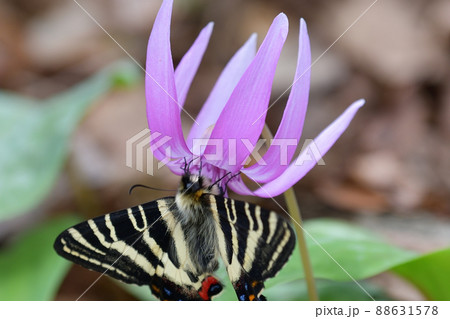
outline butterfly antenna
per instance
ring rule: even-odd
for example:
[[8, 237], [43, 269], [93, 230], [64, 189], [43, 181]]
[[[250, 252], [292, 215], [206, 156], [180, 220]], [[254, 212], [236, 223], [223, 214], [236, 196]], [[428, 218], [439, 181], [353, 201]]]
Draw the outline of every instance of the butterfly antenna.
[[213, 189], [211, 188], [216, 185], [226, 177], [232, 173], [230, 172], [227, 173], [220, 178], [211, 185], [210, 184], [209, 189]]
[[184, 168], [183, 166], [181, 167], [180, 168], [185, 172], [183, 173], [187, 174], [187, 169], [188, 163], [187, 165], [186, 157], [184, 157]]
[[201, 156], [199, 156], [199, 162], [200, 160], [199, 169], [198, 175], [201, 176], [202, 169], [202, 165]]
[[157, 188], [145, 185], [140, 184], [136, 184], [131, 187], [130, 187], [129, 191], [129, 195], [131, 195], [131, 194], [134, 189], [138, 187], [145, 188], [158, 191], [175, 191], [177, 190], [165, 189]]
[[[241, 174], [239, 173], [241, 172], [237, 172], [237, 173], [233, 175], [226, 181], [224, 187], [226, 191], [227, 187], [227, 186], [230, 181], [235, 177]], [[226, 176], [225, 174], [224, 178]]]

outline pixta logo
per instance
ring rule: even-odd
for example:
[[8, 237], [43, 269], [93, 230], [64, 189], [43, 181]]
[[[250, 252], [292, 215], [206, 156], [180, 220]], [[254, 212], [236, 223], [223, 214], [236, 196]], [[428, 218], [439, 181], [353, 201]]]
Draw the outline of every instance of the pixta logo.
[[[145, 173], [152, 175], [154, 174], [154, 158], [150, 147], [150, 143], [159, 138], [160, 138], [157, 142], [152, 145], [153, 149], [157, 149], [172, 139], [168, 136], [161, 136], [162, 134], [158, 132], [151, 133], [148, 128], [142, 130], [126, 141], [126, 166], [137, 170], [144, 173], [144, 166], [145, 168]], [[165, 165], [170, 158], [170, 148], [166, 148], [166, 159], [162, 161], [157, 161], [156, 168], [159, 169]]]
[[[164, 136], [159, 132], [151, 132], [147, 127], [126, 141], [126, 166], [148, 174], [153, 175], [155, 170], [164, 167], [171, 159], [171, 151], [170, 146], [164, 145], [172, 139], [170, 136]], [[244, 147], [250, 154], [241, 165], [248, 165], [251, 157], [261, 166], [269, 165], [265, 161], [263, 156], [259, 152], [264, 144], [269, 144], [267, 140], [263, 139], [258, 140], [254, 146], [248, 139], [227, 139], [226, 141], [219, 139], [193, 139], [192, 156], [202, 158], [208, 162], [220, 161], [221, 162], [226, 161], [231, 165], [236, 165], [236, 155], [239, 149], [238, 144], [246, 146]], [[297, 166], [307, 165], [312, 162], [318, 165], [325, 165], [320, 150], [313, 140], [309, 139], [305, 140], [300, 152], [300, 155], [289, 162], [288, 147], [298, 148], [296, 139], [277, 139], [270, 141], [271, 147], [279, 147], [278, 157], [279, 165], [284, 166], [292, 165]], [[163, 160], [155, 162], [152, 152], [152, 150], [163, 154]], [[204, 153], [206, 146], [212, 146], [212, 152]]]

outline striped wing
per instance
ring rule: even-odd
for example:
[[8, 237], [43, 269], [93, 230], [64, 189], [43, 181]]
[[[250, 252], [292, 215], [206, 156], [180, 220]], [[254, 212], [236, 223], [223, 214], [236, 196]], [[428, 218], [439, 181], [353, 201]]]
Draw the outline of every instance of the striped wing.
[[184, 235], [179, 223], [175, 220], [173, 212], [175, 208], [173, 197], [168, 197], [85, 221], [66, 230], [57, 237], [54, 247], [58, 254], [86, 268], [103, 273], [127, 283], [142, 285], [149, 285], [153, 294], [163, 300], [207, 300], [221, 291], [221, 285], [212, 277], [207, 274], [200, 276], [196, 276], [189, 271], [190, 260], [185, 246]]
[[239, 300], [262, 300], [266, 299], [261, 295], [265, 280], [275, 276], [288, 260], [295, 246], [295, 233], [287, 221], [275, 212], [266, 210], [257, 205], [218, 196], [210, 196], [211, 208], [217, 223], [216, 229], [219, 242], [219, 248], [221, 256], [224, 261], [229, 276]]

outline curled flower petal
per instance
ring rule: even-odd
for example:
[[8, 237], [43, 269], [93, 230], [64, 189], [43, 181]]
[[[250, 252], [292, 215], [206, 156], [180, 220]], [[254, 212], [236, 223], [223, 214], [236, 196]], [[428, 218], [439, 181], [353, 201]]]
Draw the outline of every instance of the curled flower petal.
[[234, 178], [228, 183], [228, 187], [233, 191], [238, 194], [246, 196], [256, 196], [254, 192], [255, 191], [250, 190], [242, 180], [240, 177], [238, 180], [237, 176], [236, 178]]
[[[146, 93], [148, 126], [151, 132], [160, 134], [160, 136], [152, 140], [151, 145], [152, 150], [155, 156], [159, 160], [163, 160], [168, 157], [184, 157], [191, 154], [185, 143], [181, 126], [181, 122], [174, 77], [174, 72], [170, 44], [170, 23], [173, 0], [165, 0], [162, 5], [156, 18], [150, 37], [147, 50], [145, 86]], [[162, 139], [167, 137], [171, 138], [157, 147], [156, 144]]]
[[[264, 125], [271, 89], [276, 67], [288, 30], [288, 21], [286, 15], [280, 14], [274, 20], [255, 57], [255, 46], [256, 36], [252, 36], [230, 61], [222, 73], [199, 115], [188, 137], [188, 144], [184, 141], [180, 116], [180, 111], [184, 103], [190, 86], [206, 49], [212, 30], [212, 23], [208, 24], [201, 32], [195, 42], [185, 55], [174, 72], [170, 48], [170, 23], [173, 0], [164, 0], [155, 22], [149, 41], [147, 55], [146, 97], [149, 127], [151, 131], [150, 142], [154, 156], [165, 164], [176, 174], [183, 174], [187, 171], [184, 166], [188, 161], [190, 174], [202, 174], [225, 189], [227, 185], [239, 194], [266, 197], [279, 195], [294, 184], [312, 169], [345, 130], [358, 110], [365, 102], [361, 100], [355, 102], [340, 116], [323, 131], [316, 138], [297, 158], [288, 165], [294, 154], [303, 126], [308, 100], [311, 60], [309, 40], [305, 21], [300, 20], [299, 52], [294, 83], [281, 122], [271, 146], [262, 159], [249, 168], [243, 168], [244, 162], [253, 150], [257, 151], [261, 146], [258, 140]], [[221, 178], [238, 171], [245, 174], [260, 186], [256, 191], [250, 190], [239, 175], [226, 181]], [[200, 148], [194, 142], [195, 138], [203, 139], [200, 143]]]
[[[197, 71], [203, 56], [208, 44], [212, 31], [214, 23], [210, 22], [201, 32], [191, 47], [183, 57], [180, 62], [175, 71], [175, 81], [177, 92], [179, 106], [183, 106], [189, 89], [193, 79]], [[178, 109], [181, 111], [181, 108]]]
[[256, 36], [254, 33], [247, 41], [233, 56], [225, 67], [196, 119], [196, 123], [194, 123], [189, 134], [187, 141], [188, 146], [192, 149], [192, 141], [196, 138], [202, 138], [206, 130], [216, 122], [218, 118], [240, 78], [251, 62], [255, 55], [256, 49]]
[[[326, 153], [347, 128], [359, 108], [364, 105], [365, 100], [361, 99], [351, 104], [342, 114], [318, 135], [311, 143], [297, 158], [279, 177], [270, 182], [263, 185], [255, 191], [251, 191], [240, 179], [234, 179], [229, 184], [230, 188], [237, 193], [243, 195], [249, 195], [261, 197], [273, 197], [282, 193], [292, 186], [312, 169], [317, 163]], [[311, 145], [318, 150], [320, 157], [311, 158]]]
[[[248, 141], [251, 145], [255, 145], [261, 133], [265, 120], [272, 84], [277, 62], [288, 31], [288, 21], [286, 15], [280, 13], [274, 20], [257, 54], [233, 91], [227, 103], [219, 117], [211, 134], [210, 141], [222, 141], [221, 156], [209, 163], [231, 172], [236, 172], [243, 166], [243, 162], [251, 152], [243, 141]], [[217, 154], [218, 146], [209, 143], [205, 150], [205, 154]]]
[[309, 93], [310, 83], [311, 53], [310, 44], [305, 21], [301, 18], [300, 22], [299, 53], [294, 81], [291, 90], [283, 116], [276, 134], [271, 145], [262, 158], [261, 164], [257, 163], [251, 167], [242, 169], [242, 172], [257, 182], [268, 182], [274, 179], [286, 170], [295, 152], [302, 131], [307, 108]]

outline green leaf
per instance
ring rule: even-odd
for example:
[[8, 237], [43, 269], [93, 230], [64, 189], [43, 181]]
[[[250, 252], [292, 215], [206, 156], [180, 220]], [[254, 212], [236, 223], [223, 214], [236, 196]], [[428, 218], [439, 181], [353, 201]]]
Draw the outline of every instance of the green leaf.
[[[363, 292], [361, 288], [352, 282], [339, 282], [320, 279], [316, 281], [316, 286], [320, 301], [372, 301], [371, 296], [376, 300], [389, 300], [389, 297], [378, 287], [365, 281], [361, 281], [359, 284], [370, 294], [370, 296]], [[264, 294], [268, 300], [287, 300], [289, 301], [308, 300], [308, 295], [305, 281], [301, 280], [296, 280], [291, 282], [274, 286], [264, 291]]]
[[449, 269], [450, 261], [450, 249], [448, 248], [422, 256], [393, 268], [393, 272], [401, 276], [412, 283], [425, 295], [427, 299], [432, 300], [441, 301], [450, 300], [450, 290], [449, 286], [450, 280], [450, 273]]
[[220, 260], [219, 267], [220, 268], [216, 271], [215, 276], [221, 282], [223, 286], [223, 290], [222, 291], [218, 296], [214, 297], [213, 296], [213, 300], [218, 301], [238, 301], [237, 296], [227, 274], [226, 269], [222, 261], [223, 260]]
[[28, 232], [12, 245], [4, 249], [0, 255], [0, 300], [52, 300], [54, 297], [71, 263], [57, 255], [53, 248], [54, 241], [60, 232], [80, 221], [73, 217], [64, 217], [43, 224]]
[[136, 66], [129, 63], [117, 63], [92, 77], [68, 91], [43, 101], [37, 101], [25, 98], [6, 92], [0, 91], [0, 147], [1, 151], [0, 162], [0, 221], [25, 213], [35, 206], [47, 195], [55, 181], [61, 169], [67, 154], [69, 138], [87, 109], [95, 100], [113, 87], [119, 85], [131, 84], [139, 78]]
[[[386, 243], [370, 232], [345, 222], [329, 219], [316, 219], [305, 223], [306, 238], [312, 266], [316, 278], [340, 281], [350, 281], [368, 278], [386, 271], [395, 266], [415, 258], [417, 254], [399, 248]], [[286, 265], [275, 278], [268, 280], [266, 286], [271, 287], [281, 283], [304, 278], [303, 270], [299, 251], [297, 246], [292, 256]]]

